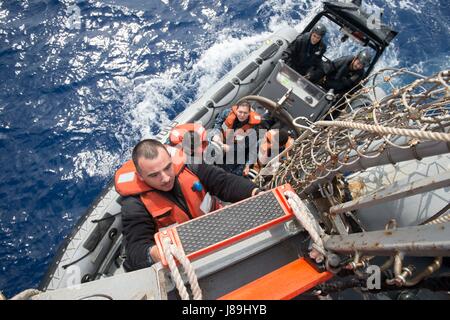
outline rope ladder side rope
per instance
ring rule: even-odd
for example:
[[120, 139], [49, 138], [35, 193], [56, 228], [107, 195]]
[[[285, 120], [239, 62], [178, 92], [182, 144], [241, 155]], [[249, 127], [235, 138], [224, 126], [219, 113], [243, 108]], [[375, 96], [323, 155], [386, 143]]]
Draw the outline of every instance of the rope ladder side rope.
[[185, 285], [182, 277], [174, 258], [178, 260], [183, 267], [186, 273], [193, 295], [193, 300], [202, 300], [202, 292], [200, 287], [198, 281], [195, 271], [191, 263], [184, 253], [179, 248], [172, 244], [168, 237], [164, 237], [162, 242], [163, 246], [163, 252], [168, 264], [171, 274], [181, 298], [184, 300], [190, 300], [190, 297]]
[[371, 125], [362, 123], [358, 123], [347, 121], [319, 121], [313, 124], [316, 126], [331, 126], [345, 128], [350, 128], [362, 130], [383, 135], [393, 135], [406, 136], [420, 139], [425, 140], [430, 140], [439, 141], [450, 142], [450, 133], [446, 133], [426, 131], [410, 129], [394, 128], [377, 125]]

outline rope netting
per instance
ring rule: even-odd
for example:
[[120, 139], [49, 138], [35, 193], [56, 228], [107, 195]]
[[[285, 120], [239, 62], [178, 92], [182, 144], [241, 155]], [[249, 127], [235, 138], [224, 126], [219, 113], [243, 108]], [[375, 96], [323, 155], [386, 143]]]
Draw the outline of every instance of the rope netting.
[[[256, 179], [261, 187], [272, 188], [289, 182], [299, 195], [304, 196], [306, 192], [317, 190], [319, 185], [325, 181], [330, 181], [338, 171], [342, 171], [364, 160], [375, 160], [383, 155], [388, 157], [397, 150], [408, 150], [412, 154], [416, 154], [417, 146], [432, 141], [447, 144], [447, 153], [450, 149], [450, 94], [449, 90], [450, 70], [442, 71], [433, 76], [426, 77], [401, 69], [388, 68], [378, 71], [363, 81], [356, 92], [344, 95], [319, 121], [313, 123], [306, 121], [307, 125], [298, 124], [304, 119], [295, 119], [294, 123], [304, 131], [291, 147], [269, 162]], [[272, 176], [271, 180], [267, 180], [267, 175]], [[367, 169], [361, 165], [359, 170]], [[408, 82], [411, 84], [401, 85]]]

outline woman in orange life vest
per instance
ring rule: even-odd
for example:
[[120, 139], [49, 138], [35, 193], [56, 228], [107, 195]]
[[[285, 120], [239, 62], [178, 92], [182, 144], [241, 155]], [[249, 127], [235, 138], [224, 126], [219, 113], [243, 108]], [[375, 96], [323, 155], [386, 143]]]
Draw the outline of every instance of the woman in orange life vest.
[[258, 162], [252, 165], [247, 165], [244, 170], [244, 176], [248, 175], [251, 168], [257, 172], [265, 165], [271, 160], [286, 149], [293, 145], [294, 139], [290, 136], [288, 131], [283, 129], [272, 129], [267, 131], [262, 140], [260, 144], [258, 155]]
[[180, 223], [204, 214], [206, 192], [228, 202], [236, 202], [256, 194], [260, 191], [252, 182], [247, 179], [230, 174], [217, 167], [205, 164], [191, 165], [185, 165], [183, 152], [177, 149], [164, 146], [158, 140], [147, 139], [138, 143], [133, 150], [132, 159], [127, 162], [115, 173], [115, 186], [118, 193], [122, 196], [121, 205], [123, 232], [125, 240], [126, 259], [124, 263], [125, 269], [129, 271], [147, 267], [160, 260], [153, 236], [159, 228], [168, 226], [174, 223]]
[[[234, 153], [233, 157], [234, 163], [231, 164], [227, 163], [222, 167], [227, 171], [241, 175], [245, 165], [245, 163], [237, 163], [236, 158], [236, 154], [238, 150], [237, 144], [244, 143], [246, 139], [249, 135], [255, 133], [257, 136], [257, 130], [262, 121], [262, 116], [252, 110], [250, 103], [245, 100], [234, 106], [229, 110], [225, 110], [216, 118], [213, 130], [213, 135], [211, 140], [221, 146], [225, 153], [230, 152], [231, 148], [231, 144], [234, 144]], [[248, 161], [249, 146], [245, 144], [245, 162]], [[252, 129], [256, 130], [253, 132], [250, 130]]]

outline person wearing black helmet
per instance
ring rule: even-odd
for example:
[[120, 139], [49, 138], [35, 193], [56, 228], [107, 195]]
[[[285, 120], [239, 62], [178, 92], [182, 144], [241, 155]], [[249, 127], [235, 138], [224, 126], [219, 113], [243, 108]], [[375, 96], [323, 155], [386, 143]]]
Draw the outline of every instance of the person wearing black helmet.
[[312, 28], [310, 32], [301, 35], [292, 43], [288, 53], [287, 62], [288, 65], [300, 74], [304, 76], [311, 81], [314, 82], [318, 81], [323, 75], [322, 66], [322, 57], [326, 50], [326, 46], [323, 41], [323, 38], [327, 31], [326, 27], [323, 24], [319, 23]]
[[326, 78], [323, 85], [326, 90], [334, 89], [335, 93], [340, 94], [344, 93], [356, 86], [361, 81], [364, 76], [364, 69], [370, 65], [371, 57], [367, 50], [362, 50], [355, 56], [344, 56], [333, 61], [325, 67]]

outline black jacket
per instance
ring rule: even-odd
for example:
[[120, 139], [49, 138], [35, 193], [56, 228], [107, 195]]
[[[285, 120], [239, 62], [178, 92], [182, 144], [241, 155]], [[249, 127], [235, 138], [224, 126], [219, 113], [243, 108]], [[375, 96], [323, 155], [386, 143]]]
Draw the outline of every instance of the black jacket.
[[353, 56], [345, 56], [333, 61], [330, 66], [326, 73], [326, 81], [324, 87], [329, 90], [330, 89], [334, 89], [336, 93], [343, 93], [349, 90], [354, 87], [357, 83], [361, 81], [364, 75], [364, 69], [354, 71], [350, 69], [351, 64], [354, 58]]
[[326, 47], [322, 40], [317, 43], [318, 44], [313, 45], [310, 40], [311, 32], [309, 32], [299, 36], [293, 43], [292, 43], [287, 61], [288, 65], [290, 66], [300, 74], [303, 75], [307, 74], [311, 69], [321, 68], [322, 62], [322, 57], [326, 50]]
[[[156, 223], [145, 207], [139, 196], [129, 196], [122, 199], [122, 215], [123, 233], [125, 242], [126, 260], [124, 264], [125, 269], [129, 271], [149, 267], [153, 262], [149, 254], [149, 250], [151, 246], [155, 245], [154, 235], [157, 231]], [[248, 179], [228, 173], [216, 166], [205, 164], [199, 164], [195, 165], [188, 165], [188, 168], [195, 173], [206, 190], [211, 194], [226, 202], [236, 202], [242, 200], [251, 196], [251, 192], [256, 186]], [[186, 207], [178, 181], [176, 181], [174, 188], [171, 192], [165, 192], [166, 196], [182, 206]]]

